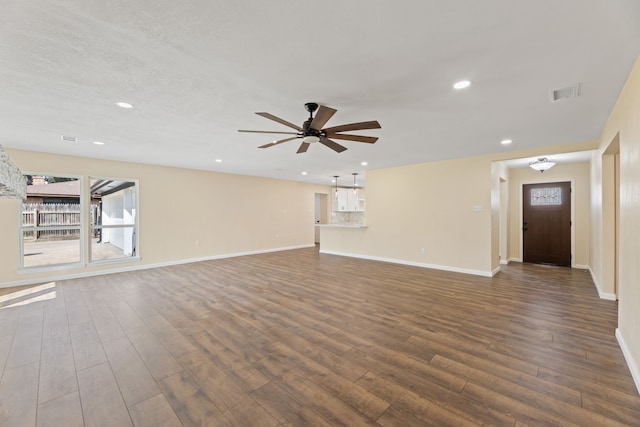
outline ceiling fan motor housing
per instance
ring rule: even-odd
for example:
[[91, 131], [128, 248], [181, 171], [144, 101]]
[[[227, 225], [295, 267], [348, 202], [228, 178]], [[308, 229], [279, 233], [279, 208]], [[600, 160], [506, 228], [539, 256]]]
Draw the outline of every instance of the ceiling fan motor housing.
[[317, 103], [313, 103], [309, 102], [311, 103], [305, 103], [305, 108], [308, 112], [312, 113], [316, 111], [318, 109], [318, 105]]

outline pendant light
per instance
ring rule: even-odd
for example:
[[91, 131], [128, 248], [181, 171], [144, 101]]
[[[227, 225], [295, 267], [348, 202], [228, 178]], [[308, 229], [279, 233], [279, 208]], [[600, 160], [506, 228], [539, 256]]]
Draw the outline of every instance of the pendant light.
[[340, 176], [334, 176], [335, 188], [334, 195], [337, 200], [338, 198], [338, 177]]
[[358, 174], [359, 173], [352, 173], [353, 177], [353, 192], [357, 197], [357, 187], [356, 178]]

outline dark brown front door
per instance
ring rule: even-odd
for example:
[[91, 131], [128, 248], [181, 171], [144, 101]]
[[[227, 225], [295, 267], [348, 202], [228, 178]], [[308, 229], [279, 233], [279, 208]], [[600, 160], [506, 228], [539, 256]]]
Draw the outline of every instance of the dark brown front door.
[[555, 183], [533, 184], [523, 185], [523, 256], [524, 262], [571, 266], [571, 187], [570, 182], [559, 182]]

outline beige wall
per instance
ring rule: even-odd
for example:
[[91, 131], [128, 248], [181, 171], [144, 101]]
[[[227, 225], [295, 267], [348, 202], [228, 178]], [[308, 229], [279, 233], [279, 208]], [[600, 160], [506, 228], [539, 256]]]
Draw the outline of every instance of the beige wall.
[[[592, 235], [591, 239], [592, 257], [591, 265], [594, 278], [604, 292], [615, 293], [614, 283], [616, 265], [615, 248], [615, 217], [619, 217], [619, 237], [618, 278], [619, 316], [618, 329], [616, 333], [636, 383], [640, 388], [640, 265], [638, 257], [640, 253], [640, 56], [627, 81], [604, 129], [600, 138], [600, 148], [594, 157], [592, 169]], [[620, 209], [617, 215], [612, 206], [615, 202], [612, 192], [615, 185], [615, 168], [610, 164], [615, 163], [607, 154], [612, 143], [619, 143], [619, 165]]]
[[20, 200], [0, 200], [0, 286], [18, 282], [22, 283], [63, 274], [81, 274], [89, 271], [136, 267], [233, 254], [314, 245], [314, 193], [329, 193], [329, 187], [286, 181], [227, 174], [55, 155], [6, 149], [10, 157], [22, 171], [133, 179], [139, 180], [139, 254], [142, 259], [138, 262], [33, 274], [19, 273], [19, 236], [18, 229]]
[[521, 229], [522, 207], [522, 184], [528, 184], [550, 182], [573, 182], [572, 188], [573, 208], [572, 206], [573, 230], [572, 266], [583, 268], [588, 268], [590, 264], [590, 228], [591, 224], [590, 205], [591, 201], [590, 194], [590, 163], [583, 163], [559, 164], [543, 173], [534, 170], [528, 167], [524, 168], [510, 169], [510, 184], [509, 188], [510, 194], [510, 227], [509, 232], [510, 242], [509, 260], [522, 261], [522, 234]]
[[[491, 195], [488, 190], [491, 184], [491, 165], [489, 160], [479, 161], [474, 158], [447, 161], [378, 170], [367, 172], [366, 229], [349, 230], [326, 228], [322, 230], [321, 247], [323, 252], [387, 260], [481, 274], [489, 273], [491, 262]], [[482, 210], [474, 212], [474, 206]]]
[[[596, 149], [595, 140], [578, 143], [503, 153], [492, 155], [420, 164], [367, 172], [366, 229], [356, 229], [326, 228], [322, 230], [321, 245], [322, 252], [390, 261], [489, 276], [495, 273], [499, 267], [500, 235], [499, 219], [500, 211], [500, 179], [511, 180], [510, 173], [499, 161], [503, 160]], [[579, 260], [588, 266], [588, 225], [585, 244], [586, 259], [581, 255]], [[514, 222], [511, 211], [509, 221]], [[586, 187], [590, 183], [587, 174]], [[588, 198], [585, 207], [589, 209]]]

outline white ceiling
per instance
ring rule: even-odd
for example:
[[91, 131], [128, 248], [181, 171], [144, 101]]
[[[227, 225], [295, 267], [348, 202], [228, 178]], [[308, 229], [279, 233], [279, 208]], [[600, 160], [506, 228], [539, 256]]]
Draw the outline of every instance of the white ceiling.
[[[218, 0], [66, 0], [4, 2], [0, 16], [0, 144], [13, 148], [220, 171], [328, 184], [334, 174], [351, 178], [351, 173], [386, 167], [597, 139], [640, 49], [640, 2], [636, 0], [447, 0], [398, 1]], [[253, 113], [264, 111], [300, 125], [308, 116], [302, 105], [310, 100], [339, 110], [326, 126], [378, 119], [381, 130], [353, 132], [381, 137], [375, 145], [341, 141], [349, 150], [339, 154], [315, 143], [306, 154], [296, 154], [297, 140], [264, 150], [256, 147], [275, 139], [269, 135], [238, 133], [237, 129], [290, 130]], [[548, 92], [578, 82], [582, 84], [582, 96], [551, 104]], [[451, 85], [461, 78], [472, 80], [471, 88], [455, 92]], [[115, 106], [119, 100], [135, 105], [130, 111]], [[79, 137], [78, 142], [61, 141], [61, 134]], [[509, 147], [499, 145], [503, 138], [514, 139]]]

